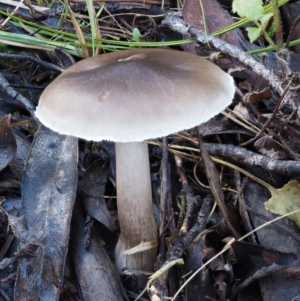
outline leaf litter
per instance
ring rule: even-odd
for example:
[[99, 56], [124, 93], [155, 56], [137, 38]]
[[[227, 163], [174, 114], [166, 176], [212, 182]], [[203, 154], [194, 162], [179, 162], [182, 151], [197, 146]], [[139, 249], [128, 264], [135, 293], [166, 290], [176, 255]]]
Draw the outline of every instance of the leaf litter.
[[[165, 239], [160, 240], [160, 252], [157, 262], [158, 278], [153, 277], [148, 284], [148, 292], [151, 299], [174, 296], [186, 274], [195, 271], [205, 263], [214, 258], [201, 272], [201, 277], [193, 279], [186, 285], [186, 300], [200, 300], [198, 296], [207, 296], [212, 300], [235, 299], [250, 300], [245, 291], [256, 282], [261, 286], [254, 297], [266, 300], [285, 300], [299, 294], [295, 279], [299, 249], [297, 242], [299, 214], [291, 216], [294, 222], [275, 223], [259, 230], [254, 237], [249, 235], [247, 243], [236, 241], [228, 246], [228, 241], [272, 219], [273, 215], [266, 210], [282, 215], [299, 208], [299, 183], [295, 178], [299, 172], [299, 122], [293, 108], [283, 105], [265, 131], [265, 135], [249, 146], [237, 147], [258, 132], [272, 112], [279, 97], [258, 75], [243, 68], [237, 68], [233, 74], [239, 84], [239, 94], [244, 101], [242, 118], [238, 108], [235, 117], [229, 110], [226, 117], [220, 116], [201, 128], [203, 139], [211, 144], [204, 144], [210, 154], [234, 162], [253, 174], [266, 181], [267, 192], [237, 172], [233, 172], [219, 161], [216, 171], [206, 155], [201, 160], [192, 140], [198, 137], [195, 131], [169, 137], [169, 151], [182, 159], [181, 167], [171, 157], [167, 166], [168, 181], [161, 186], [159, 177], [162, 151], [156, 140], [150, 148], [154, 198], [159, 202], [161, 191], [166, 191], [166, 207], [156, 217], [160, 221]], [[113, 248], [117, 238], [114, 166], [111, 152], [99, 144], [79, 142], [79, 162], [77, 162], [77, 142], [72, 138], [58, 135], [42, 127], [36, 133], [36, 128], [32, 131], [26, 126], [18, 126], [13, 133], [8, 115], [1, 120], [0, 129], [0, 178], [3, 207], [19, 216], [24, 215], [25, 219], [8, 214], [7, 217], [18, 243], [11, 245], [10, 252], [6, 252], [0, 266], [0, 298], [15, 291], [15, 300], [37, 299], [49, 296], [51, 301], [60, 298], [64, 300], [95, 300], [100, 296], [109, 300], [135, 299], [138, 295], [132, 282], [135, 271], [125, 271], [122, 276], [123, 285], [110, 262]], [[26, 92], [20, 90], [14, 95], [10, 89], [8, 99], [0, 98], [0, 112], [2, 117], [11, 112], [13, 123], [29, 117], [33, 104], [37, 103], [38, 95], [28, 83], [39, 89], [51, 79], [48, 74], [45, 81], [18, 74], [18, 68], [34, 72], [32, 66], [41, 73], [36, 61], [32, 60], [31, 65], [18, 66], [14, 61], [10, 67], [27, 88]], [[127, 30], [132, 21], [132, 35], [135, 40], [152, 39], [158, 36], [157, 27], [150, 25], [161, 22], [148, 17], [148, 21], [107, 15]], [[212, 32], [233, 22], [216, 1], [202, 1], [206, 16], [207, 26]], [[265, 14], [264, 21], [256, 12], [262, 1], [253, 1], [250, 9], [243, 5], [243, 1], [235, 1], [235, 10], [244, 16], [259, 22], [255, 34], [260, 36], [262, 28], [266, 29], [270, 14]], [[237, 35], [230, 33], [232, 44], [251, 50], [258, 46], [247, 42], [247, 36], [238, 31]], [[69, 268], [66, 258], [68, 246], [70, 250], [71, 265], [78, 278], [78, 292], [70, 283], [64, 270]], [[194, 2], [186, 1], [183, 12], [185, 21], [200, 20]], [[208, 189], [197, 185], [197, 178], [206, 183], [205, 169], [215, 196], [220, 206], [211, 211], [213, 200]], [[267, 65], [286, 72], [281, 78], [283, 83], [288, 71], [274, 55], [267, 55]], [[16, 285], [9, 290], [9, 280], [4, 271], [14, 275], [11, 269], [18, 262], [19, 268], [15, 270]], [[77, 202], [71, 232], [71, 242], [69, 247], [69, 237], [71, 214], [75, 198]], [[298, 58], [297, 53], [291, 55], [291, 69], [295, 70]], [[221, 66], [235, 66], [235, 62], [218, 58]], [[51, 60], [62, 61], [68, 57], [55, 52]], [[21, 98], [22, 93], [32, 102], [30, 106]], [[12, 181], [22, 181], [22, 192]], [[245, 209], [250, 220], [249, 224], [241, 213]], [[111, 35], [115, 26], [110, 23], [110, 32], [101, 33]], [[44, 60], [50, 61], [46, 53], [40, 52]], [[262, 153], [261, 157], [252, 150], [256, 147]], [[241, 99], [236, 98], [232, 107], [237, 108], [237, 104]], [[91, 162], [87, 162], [87, 153], [92, 154]], [[22, 193], [22, 207], [18, 204]], [[218, 28], [214, 27], [216, 19], [219, 23]], [[291, 92], [296, 99], [298, 93]], [[144, 12], [152, 9], [144, 7]], [[208, 54], [212, 49], [204, 49]], [[216, 255], [223, 250], [223, 255]]]

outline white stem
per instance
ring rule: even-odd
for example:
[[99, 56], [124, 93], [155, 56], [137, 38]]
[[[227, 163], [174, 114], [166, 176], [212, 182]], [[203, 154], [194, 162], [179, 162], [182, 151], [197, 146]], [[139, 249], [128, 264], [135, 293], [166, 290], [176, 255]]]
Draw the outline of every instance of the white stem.
[[157, 232], [153, 214], [152, 205], [151, 180], [150, 175], [149, 159], [147, 142], [122, 143], [116, 143], [117, 194], [118, 212], [120, 227], [120, 237], [115, 250], [116, 264], [119, 271], [125, 269], [136, 270], [153, 271], [157, 248], [131, 255], [124, 255], [123, 252], [138, 245], [142, 242], [157, 240]]

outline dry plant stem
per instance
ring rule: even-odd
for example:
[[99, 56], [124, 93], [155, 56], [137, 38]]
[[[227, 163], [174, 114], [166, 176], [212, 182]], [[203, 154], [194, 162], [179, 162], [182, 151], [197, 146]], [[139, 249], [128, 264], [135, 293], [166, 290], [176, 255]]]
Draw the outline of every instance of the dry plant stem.
[[185, 250], [200, 233], [205, 230], [206, 226], [207, 219], [211, 210], [213, 206], [214, 202], [212, 195], [208, 195], [203, 201], [202, 206], [198, 214], [197, 219], [195, 223], [190, 230], [173, 245], [170, 249], [167, 254], [167, 262], [180, 258]]
[[[19, 2], [14, 0], [0, 0], [0, 3], [4, 4], [8, 4], [6, 5], [16, 7], [18, 6], [23, 9], [25, 9], [29, 10], [29, 9], [28, 5], [23, 4], [19, 5]], [[32, 9], [41, 11], [48, 10], [48, 8], [46, 7], [42, 7], [38, 5], [30, 5]]]
[[20, 73], [21, 79], [22, 77], [22, 82], [27, 88], [26, 87], [27, 91], [28, 97], [30, 99], [35, 99], [35, 95], [36, 95], [33, 90], [33, 89], [30, 88], [30, 82], [28, 72], [24, 70], [21, 70]]
[[[239, 212], [241, 216], [246, 233], [247, 233], [251, 232], [253, 228], [251, 222], [248, 211], [247, 212], [244, 196], [244, 191], [245, 187], [248, 182], [248, 178], [244, 178], [243, 181], [238, 197], [238, 200]], [[257, 242], [256, 236], [253, 234], [252, 233], [249, 237], [249, 242], [254, 243], [256, 244]]]
[[163, 152], [161, 166], [161, 192], [160, 211], [160, 215], [159, 238], [159, 246], [160, 262], [159, 266], [161, 266], [163, 263], [165, 259], [166, 252], [165, 235], [165, 230], [164, 232], [167, 213], [167, 207], [168, 199], [170, 195], [169, 172], [168, 164], [169, 166], [168, 157], [168, 141], [167, 137], [164, 137], [162, 141], [163, 143]]
[[124, 255], [123, 252], [138, 245], [143, 242], [157, 241], [157, 232], [152, 209], [152, 201], [150, 172], [147, 142], [124, 143], [116, 143], [116, 163], [117, 169], [116, 173], [117, 181], [117, 191], [118, 213], [121, 233], [115, 250], [116, 264], [120, 273], [123, 269], [136, 270], [153, 271], [157, 252], [157, 248], [131, 255]]
[[241, 176], [239, 172], [235, 170], [234, 171], [234, 176], [235, 190], [239, 193], [240, 193], [241, 187]]
[[[78, 38], [81, 44], [84, 45], [86, 44], [86, 41], [81, 29], [70, 6], [68, 1], [66, 0], [64, 0], [64, 3], [67, 9], [72, 23], [74, 27]], [[89, 51], [87, 47], [83, 46], [82, 45], [82, 50], [84, 58], [86, 58], [90, 57]]]
[[56, 48], [54, 51], [54, 55], [58, 55], [59, 56], [59, 60], [64, 67], [67, 67], [72, 65], [76, 63], [75, 59], [68, 52], [63, 49], [59, 48]]
[[182, 188], [182, 193], [184, 194], [186, 206], [184, 218], [177, 239], [181, 239], [188, 231], [190, 228], [192, 220], [195, 214], [195, 212], [199, 206], [201, 201], [199, 196], [194, 196], [194, 194], [192, 190], [189, 185], [185, 184], [184, 184]]
[[[277, 48], [276, 45], [270, 37], [267, 32], [264, 28], [265, 27], [261, 27], [261, 30], [263, 35], [265, 39], [269, 44], [270, 46], [275, 48], [275, 49]], [[254, 20], [253, 22], [259, 29], [260, 25], [259, 22], [258, 22]]]
[[[167, 277], [171, 268], [175, 265], [179, 265], [177, 264], [183, 265], [185, 261], [181, 258], [173, 261], [170, 261], [167, 263], [160, 269], [150, 276], [145, 289], [140, 295], [141, 296], [144, 292], [146, 289], [150, 295], [152, 301], [165, 300], [166, 295], [163, 294], [164, 288], [166, 283]], [[153, 294], [151, 294], [151, 291], [150, 286], [155, 289], [156, 287], [159, 289], [154, 292], [152, 289]], [[156, 286], [157, 287], [151, 285], [155, 282], [160, 284]], [[139, 300], [138, 299], [138, 298], [134, 300], [135, 301]]]
[[[90, 21], [90, 25], [92, 34], [92, 36], [94, 35], [93, 40], [94, 42], [94, 38], [100, 41], [101, 39], [100, 27], [99, 27], [97, 18], [94, 6], [93, 5], [94, 4], [89, 1], [91, 0], [86, 0], [87, 10], [88, 8], [88, 13]], [[94, 49], [93, 56], [99, 55], [100, 51], [101, 48], [98, 46], [101, 46], [101, 42], [99, 42], [97, 48], [94, 44]], [[89, 5], [90, 3], [91, 5]], [[94, 34], [93, 33], [94, 30]]]
[[0, 85], [6, 94], [17, 100], [30, 112], [32, 116], [39, 125], [40, 123], [36, 117], [35, 116], [34, 112], [34, 108], [31, 102], [21, 94], [16, 91], [11, 87], [9, 83], [4, 76], [0, 73]]
[[231, 222], [229, 218], [228, 219], [229, 214], [227, 214], [227, 208], [225, 202], [224, 196], [219, 178], [219, 174], [214, 164], [205, 147], [201, 136], [200, 129], [199, 127], [197, 128], [198, 132], [199, 149], [204, 162], [206, 176], [208, 180], [211, 191], [215, 198], [217, 204], [226, 222], [229, 229], [236, 239], [240, 237], [240, 235], [238, 232], [234, 227]]
[[210, 46], [223, 53], [228, 55], [233, 58], [237, 59], [241, 64], [250, 68], [257, 74], [261, 76], [268, 81], [273, 88], [281, 95], [283, 91], [280, 78], [274, 74], [271, 70], [267, 68], [262, 64], [256, 61], [254, 58], [238, 48], [216, 37], [209, 35], [203, 31], [198, 29], [195, 27], [176, 16], [172, 14], [170, 15], [166, 15], [165, 19], [162, 21], [162, 25], [166, 26], [175, 31], [185, 35], [188, 34], [195, 38], [196, 42], [205, 45], [209, 44]]
[[175, 154], [174, 156], [176, 165], [177, 166], [177, 170], [180, 177], [180, 179], [183, 185], [188, 185], [187, 177], [186, 176], [184, 170], [182, 166], [182, 158], [179, 156]]
[[288, 37], [286, 41], [286, 44], [285, 46], [288, 50], [289, 46], [289, 45], [293, 37], [295, 30], [298, 25], [300, 21], [300, 16], [298, 16], [294, 22], [290, 30]]
[[4, 29], [5, 25], [10, 21], [11, 17], [12, 16], [17, 13], [18, 10], [22, 4], [23, 4], [24, 0], [21, 0], [18, 4], [13, 11], [12, 11], [10, 16], [5, 19], [7, 20], [5, 20], [0, 24], [0, 28]]
[[184, 218], [178, 234], [176, 238], [177, 241], [181, 239], [188, 231], [190, 229], [191, 221], [195, 214], [195, 211], [200, 204], [200, 200], [199, 197], [195, 196], [194, 195], [193, 191], [189, 185], [184, 170], [182, 166], [182, 160], [179, 156], [175, 155], [175, 160], [178, 172], [179, 175], [182, 183], [182, 192], [183, 196], [185, 199], [185, 208], [182, 208], [184, 213]]
[[257, 136], [261, 136], [269, 125], [274, 118], [276, 114], [283, 102], [285, 96], [289, 90], [291, 85], [293, 82], [295, 78], [295, 76], [292, 76], [288, 84], [285, 88], [282, 94], [273, 111], [271, 116], [266, 122], [260, 131], [257, 135]]
[[[195, 200], [196, 200], [193, 192], [188, 183], [184, 170], [182, 166], [182, 158], [175, 154], [174, 156], [177, 168], [178, 174], [179, 174], [182, 185], [182, 195], [178, 197], [182, 198], [180, 214], [179, 215], [178, 224], [179, 228], [180, 226], [179, 235], [176, 232], [176, 236], [178, 235], [178, 238], [185, 234], [188, 231], [191, 219], [191, 217], [193, 214], [196, 205]], [[172, 240], [175, 238], [174, 236]], [[170, 240], [167, 241], [170, 242]]]
[[25, 6], [27, 6], [31, 13], [31, 15], [32, 15], [36, 14], [34, 13], [39, 14], [43, 16], [46, 16], [45, 12], [44, 14], [43, 11], [35, 8], [36, 7], [32, 5], [30, 0], [25, 0]]

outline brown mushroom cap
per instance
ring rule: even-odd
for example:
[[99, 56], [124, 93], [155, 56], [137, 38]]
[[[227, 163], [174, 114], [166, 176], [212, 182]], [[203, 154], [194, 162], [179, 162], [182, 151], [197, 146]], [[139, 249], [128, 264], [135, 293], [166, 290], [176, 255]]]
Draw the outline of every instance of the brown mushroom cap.
[[126, 142], [139, 141], [164, 136], [185, 129], [191, 128], [208, 120], [225, 108], [231, 103], [235, 90], [232, 77], [210, 62], [188, 53], [162, 49], [135, 49], [101, 55], [83, 60], [70, 67], [54, 80], [44, 91], [41, 97], [36, 111], [36, 115], [44, 125], [62, 134], [71, 135], [89, 140], [99, 141], [104, 139], [119, 142]]

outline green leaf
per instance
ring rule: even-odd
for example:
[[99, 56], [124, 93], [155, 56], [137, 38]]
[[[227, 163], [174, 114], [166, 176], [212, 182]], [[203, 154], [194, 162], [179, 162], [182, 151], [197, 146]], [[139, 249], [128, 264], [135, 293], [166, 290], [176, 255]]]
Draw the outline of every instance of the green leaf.
[[132, 37], [134, 41], [139, 41], [140, 37], [140, 32], [138, 28], [134, 28], [132, 33]]
[[250, 27], [246, 28], [250, 42], [252, 43], [257, 40], [260, 36], [261, 32], [261, 26], [257, 27]]
[[232, 8], [234, 13], [236, 13], [241, 17], [245, 17], [249, 19], [251, 21], [258, 20], [263, 14], [263, 4], [262, 0], [234, 0], [232, 4]]
[[[300, 191], [300, 184], [297, 180], [293, 180], [284, 185], [282, 189], [278, 189], [271, 191], [272, 197], [264, 205], [267, 210], [273, 213], [283, 215], [291, 212], [296, 210], [300, 208], [300, 197], [299, 199]], [[300, 213], [295, 213], [291, 215], [290, 214], [289, 218], [295, 221], [300, 228]]]
[[262, 27], [265, 28], [266, 28], [266, 27], [268, 24], [270, 19], [272, 18], [273, 14], [274, 13], [269, 12], [271, 13], [264, 14], [259, 20], [261, 24]]

